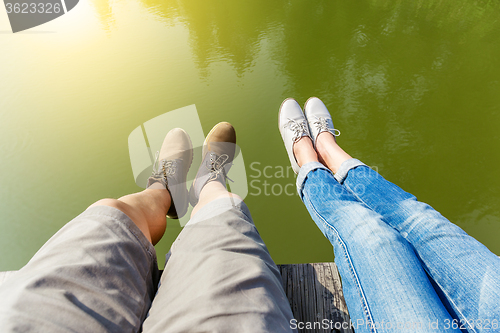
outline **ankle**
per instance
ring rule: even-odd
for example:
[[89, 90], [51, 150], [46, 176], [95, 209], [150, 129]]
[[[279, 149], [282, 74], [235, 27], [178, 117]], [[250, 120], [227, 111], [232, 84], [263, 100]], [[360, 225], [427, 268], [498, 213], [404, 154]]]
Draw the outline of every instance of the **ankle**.
[[318, 156], [313, 146], [311, 139], [308, 137], [303, 137], [293, 144], [293, 152], [298, 165], [301, 167], [305, 164], [311, 162], [318, 162]]
[[329, 152], [329, 150], [333, 147], [330, 142], [326, 143], [325, 140], [317, 140], [316, 143], [316, 147], [315, 147], [318, 157], [319, 160], [326, 166], [330, 169], [331, 169], [334, 164], [333, 158], [332, 157]]
[[124, 211], [141, 230], [152, 243], [154, 246], [162, 237], [166, 228], [166, 216], [171, 204], [171, 198], [167, 189], [146, 189], [144, 191], [119, 198], [117, 201], [121, 202], [121, 210]]
[[335, 138], [332, 134], [327, 132], [319, 133], [316, 143], [316, 150], [318, 154], [319, 160], [326, 166], [334, 173], [336, 173], [342, 163], [352, 157], [343, 150], [336, 142]]
[[226, 198], [233, 200], [238, 199], [243, 200], [241, 197], [228, 191], [226, 187], [221, 182], [213, 181], [206, 184], [203, 188], [200, 193], [199, 199], [197, 203], [193, 208], [191, 215], [192, 217], [203, 207], [211, 202], [219, 199]]
[[227, 189], [225, 184], [223, 184], [219, 179], [215, 179], [217, 180], [210, 181], [205, 184], [201, 190], [199, 195], [199, 199], [205, 201], [209, 201], [215, 196], [217, 196], [223, 194], [229, 193]]
[[171, 195], [167, 189], [163, 188], [149, 188], [141, 192], [137, 193], [141, 204], [139, 207], [147, 214], [162, 215], [166, 215], [172, 203]]

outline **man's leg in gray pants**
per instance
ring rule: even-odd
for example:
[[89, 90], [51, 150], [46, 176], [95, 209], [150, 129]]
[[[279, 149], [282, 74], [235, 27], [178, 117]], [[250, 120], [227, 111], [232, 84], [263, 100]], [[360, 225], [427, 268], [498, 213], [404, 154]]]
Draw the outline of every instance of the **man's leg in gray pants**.
[[290, 321], [293, 317], [289, 304], [282, 287], [279, 271], [255, 227], [246, 204], [237, 197], [226, 197], [212, 201], [196, 212], [175, 241], [168, 256], [160, 287], [144, 325], [144, 333], [177, 332], [291, 332]]
[[118, 199], [104, 199], [98, 201], [56, 233], [34, 256], [29, 263], [3, 283], [0, 289], [0, 333], [15, 332], [66, 332], [119, 333], [140, 331], [155, 293], [159, 276], [154, 245], [163, 235], [166, 223], [165, 215], [169, 209], [171, 201], [169, 193], [166, 189], [147, 189], [141, 192], [125, 196]]
[[118, 333], [139, 331], [156, 291], [155, 284], [159, 278], [154, 247], [127, 215], [115, 208], [104, 206], [96, 206], [88, 209], [66, 225], [49, 240], [35, 255], [28, 264], [4, 282], [0, 288], [0, 332], [48, 332], [52, 333], [65, 332], [114, 332]]

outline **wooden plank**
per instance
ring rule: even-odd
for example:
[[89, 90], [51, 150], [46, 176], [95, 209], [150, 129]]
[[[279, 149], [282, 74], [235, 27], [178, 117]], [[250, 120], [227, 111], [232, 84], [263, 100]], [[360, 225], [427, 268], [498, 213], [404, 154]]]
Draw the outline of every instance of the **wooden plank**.
[[280, 269], [283, 285], [297, 323], [303, 323], [304, 327], [298, 331], [302, 333], [317, 332], [327, 332], [354, 333], [350, 326], [350, 320], [341, 287], [340, 277], [335, 263], [315, 263], [309, 264], [279, 265]]
[[292, 310], [294, 314], [297, 313], [298, 318], [296, 319], [300, 320], [302, 318], [302, 314], [301, 310], [303, 310], [299, 307], [298, 300], [300, 299], [301, 293], [300, 282], [299, 267], [298, 265], [294, 265], [293, 267], [292, 265], [292, 286], [293, 290], [292, 297]]
[[[308, 307], [303, 304], [306, 300], [305, 289], [306, 285], [303, 283], [304, 279], [304, 265], [300, 264], [298, 266], [297, 264], [298, 272], [298, 279], [297, 283], [299, 287], [300, 293], [296, 299], [298, 310], [300, 314], [299, 317], [302, 322], [306, 318], [308, 318], [307, 312], [307, 308]], [[310, 333], [310, 332], [311, 331], [306, 329], [305, 332]]]
[[[302, 306], [304, 309], [304, 318], [313, 318], [314, 321], [316, 321], [316, 296], [313, 292], [315, 288], [314, 270], [312, 266], [307, 264], [302, 264], [303, 268], [303, 278], [301, 282], [304, 287], [304, 297], [302, 300]], [[312, 328], [309, 332], [313, 332]]]
[[[330, 272], [332, 273], [333, 277], [333, 288], [338, 292], [334, 294], [336, 298], [335, 301], [334, 301], [337, 307], [338, 314], [341, 316], [343, 321], [347, 321], [351, 319], [350, 318], [348, 314], [348, 311], [343, 292], [341, 285], [340, 274], [339, 276], [338, 270], [335, 264], [333, 264], [330, 268]], [[345, 332], [351, 332], [351, 330], [347, 331]]]
[[[325, 295], [323, 285], [324, 287], [324, 276], [322, 273], [323, 269], [323, 265], [317, 265], [313, 267], [312, 265], [316, 281], [315, 282], [316, 306], [317, 304], [315, 315], [315, 320], [320, 321], [322, 320], [325, 312]], [[318, 332], [327, 332], [330, 330], [322, 329]]]
[[[327, 285], [324, 272], [325, 268], [325, 264], [318, 264], [313, 266], [317, 281], [316, 286], [316, 291], [318, 302], [318, 312], [316, 315], [316, 320], [321, 322], [325, 317], [329, 314], [325, 313], [331, 309], [328, 305], [327, 307], [328, 289], [324, 287]], [[330, 332], [330, 329], [322, 329], [321, 332]]]
[[[331, 289], [336, 291], [332, 295], [334, 319], [336, 322], [345, 323], [349, 323], [350, 319], [344, 297], [342, 289], [341, 282], [337, 267], [334, 263], [332, 263], [326, 267], [325, 266], [325, 270], [331, 278]], [[346, 325], [346, 326], [338, 331], [342, 332], [353, 332], [353, 330]]]

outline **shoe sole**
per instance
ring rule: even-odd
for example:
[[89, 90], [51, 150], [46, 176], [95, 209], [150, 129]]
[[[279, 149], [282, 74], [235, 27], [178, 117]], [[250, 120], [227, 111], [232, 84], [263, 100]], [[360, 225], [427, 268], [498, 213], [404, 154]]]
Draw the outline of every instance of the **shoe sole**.
[[[289, 100], [292, 100], [296, 102], [299, 106], [299, 108], [301, 108], [301, 110], [304, 116], [304, 118], [306, 118], [306, 122], [308, 123], [307, 118], [305, 116], [305, 110], [300, 107], [300, 104], [293, 98], [287, 98], [282, 102], [279, 110], [278, 119], [278, 125], [280, 134], [281, 136], [281, 123], [280, 125], [281, 114], [282, 108], [285, 102]], [[294, 170], [294, 171], [296, 174], [298, 173]], [[307, 100], [309, 101], [312, 97]], [[287, 154], [288, 156], [288, 151]], [[286, 149], [286, 146], [285, 147]], [[292, 166], [293, 168], [293, 165]]]
[[280, 133], [281, 135], [281, 129], [280, 127], [281, 123], [280, 125], [281, 114], [282, 108], [285, 102], [289, 100], [292, 100], [296, 102], [299, 106], [300, 108], [300, 104], [293, 98], [286, 98], [281, 104], [279, 109], [278, 120], [278, 125]]

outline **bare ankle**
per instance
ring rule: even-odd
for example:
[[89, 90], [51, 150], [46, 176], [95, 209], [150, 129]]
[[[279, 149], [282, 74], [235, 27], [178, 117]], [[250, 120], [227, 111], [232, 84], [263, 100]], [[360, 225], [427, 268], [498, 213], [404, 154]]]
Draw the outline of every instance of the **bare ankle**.
[[243, 201], [243, 199], [237, 195], [230, 192], [227, 189], [221, 182], [213, 181], [206, 184], [201, 191], [199, 199], [197, 204], [193, 208], [191, 215], [192, 217], [203, 207], [213, 201], [224, 198], [235, 200], [239, 199], [239, 200]]
[[303, 137], [296, 142], [295, 142], [293, 146], [293, 150], [297, 163], [300, 167], [305, 164], [311, 162], [318, 162], [318, 156], [313, 146], [311, 139], [308, 137]]
[[317, 150], [319, 160], [333, 172], [336, 173], [341, 164], [352, 157], [344, 151], [336, 142], [335, 138], [332, 134], [327, 132], [319, 133], [316, 143], [316, 152]]

